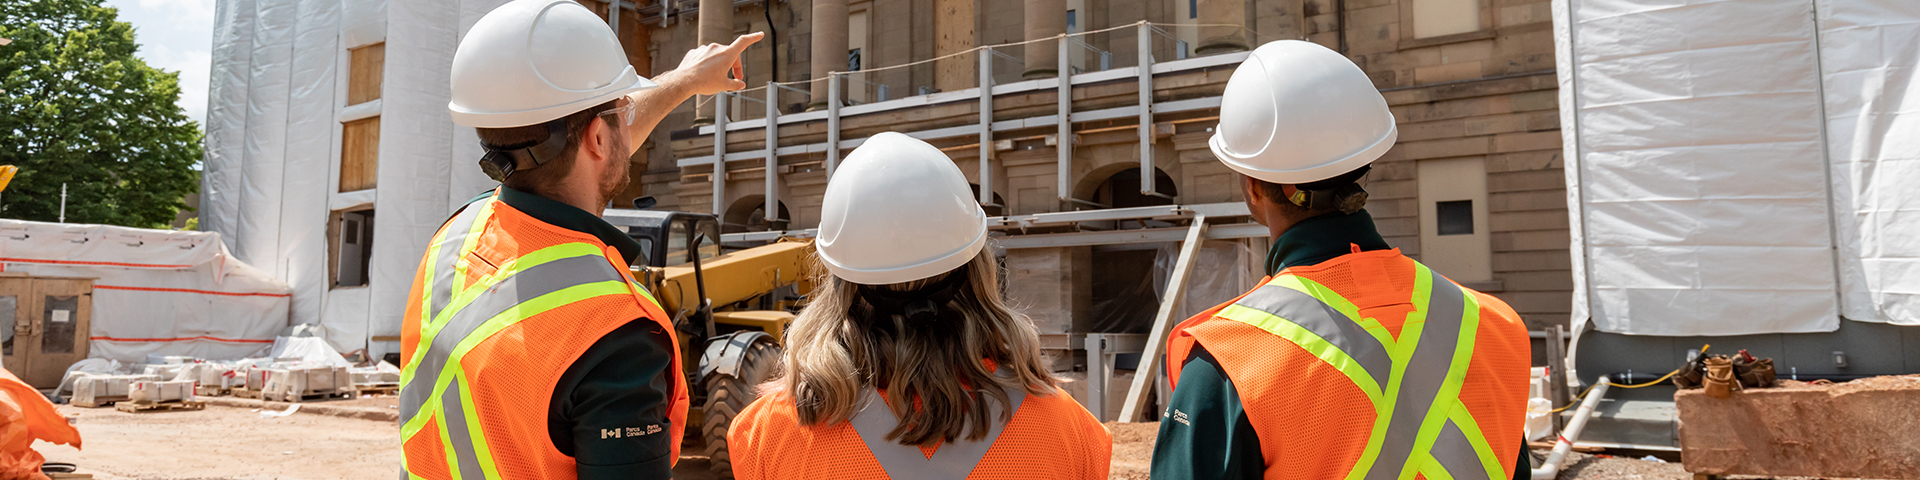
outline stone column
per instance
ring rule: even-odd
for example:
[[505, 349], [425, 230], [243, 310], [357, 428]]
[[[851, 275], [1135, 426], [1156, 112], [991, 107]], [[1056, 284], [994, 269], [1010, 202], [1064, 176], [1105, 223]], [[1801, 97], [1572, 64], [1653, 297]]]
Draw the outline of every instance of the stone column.
[[[976, 46], [976, 0], [934, 0], [935, 11], [934, 24], [934, 56], [939, 57], [967, 50]], [[978, 82], [976, 71], [978, 60], [967, 55], [936, 62], [934, 87], [941, 91], [953, 91], [968, 88]]]
[[[734, 29], [733, 17], [734, 9], [733, 0], [700, 0], [698, 14], [698, 46], [713, 43], [725, 45], [732, 42]], [[697, 104], [695, 124], [700, 125], [712, 124], [714, 119], [715, 97], [704, 96], [695, 100]]]
[[[1212, 26], [1200, 28], [1201, 38], [1194, 50], [1196, 55], [1206, 55], [1218, 53], [1250, 50], [1251, 46], [1245, 30], [1229, 27]], [[1214, 24], [1237, 25], [1251, 28], [1246, 17], [1246, 0], [1198, 0], [1198, 22], [1202, 24]]]
[[[1055, 37], [1066, 32], [1066, 0], [1027, 0], [1024, 4], [1024, 38], [1029, 41], [1039, 39]], [[1025, 68], [1022, 78], [1033, 79], [1055, 77], [1058, 72], [1058, 45], [1052, 40], [1027, 44], [1024, 51]]]
[[849, 35], [849, 13], [847, 0], [813, 0], [811, 14], [811, 77], [815, 80], [810, 83], [811, 99], [808, 110], [825, 109], [828, 99], [828, 76], [831, 71], [845, 71], [848, 65]]

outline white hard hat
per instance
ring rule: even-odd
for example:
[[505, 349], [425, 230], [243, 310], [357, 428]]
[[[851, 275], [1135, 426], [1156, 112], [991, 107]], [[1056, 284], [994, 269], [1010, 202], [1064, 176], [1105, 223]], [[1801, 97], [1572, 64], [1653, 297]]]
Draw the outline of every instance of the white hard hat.
[[932, 145], [900, 133], [886, 132], [872, 136], [852, 152], [835, 172], [825, 191], [816, 245], [818, 256], [833, 275], [854, 283], [872, 285], [894, 284], [924, 279], [957, 269], [971, 261], [986, 244], [986, 215], [971, 194], [968, 182], [952, 160]]
[[1209, 144], [1215, 155], [1229, 167], [1245, 175], [1271, 183], [1304, 184], [1336, 177], [1366, 166], [1390, 149], [1397, 138], [1397, 128], [1387, 105], [1364, 72], [1344, 56], [1316, 43], [1283, 39], [1260, 46], [1231, 75], [1223, 95], [1219, 125]]
[[452, 100], [447, 105], [456, 124], [481, 128], [505, 128], [541, 124], [593, 107], [633, 92], [658, 86], [635, 72], [608, 24], [582, 5], [570, 0], [515, 0], [490, 11], [473, 26], [457, 48], [452, 61], [451, 82]]

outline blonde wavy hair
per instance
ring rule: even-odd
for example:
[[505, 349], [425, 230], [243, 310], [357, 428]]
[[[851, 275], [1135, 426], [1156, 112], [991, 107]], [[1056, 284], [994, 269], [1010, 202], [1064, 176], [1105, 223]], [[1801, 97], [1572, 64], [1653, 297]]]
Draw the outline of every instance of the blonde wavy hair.
[[[832, 425], [850, 419], [860, 408], [867, 388], [885, 389], [884, 399], [900, 422], [885, 438], [906, 445], [925, 446], [962, 439], [977, 441], [985, 438], [992, 421], [983, 401], [988, 398], [1010, 406], [1008, 389], [1021, 388], [1029, 395], [1053, 395], [1059, 382], [1043, 365], [1037, 332], [1030, 319], [1006, 305], [999, 284], [1000, 264], [986, 248], [968, 264], [941, 275], [908, 283], [865, 287], [830, 275], [813, 259], [817, 282], [809, 303], [787, 332], [782, 376], [766, 385], [770, 392], [787, 392], [793, 399], [800, 422], [805, 426]], [[966, 275], [965, 281], [942, 307], [946, 318], [960, 318], [964, 321], [912, 322], [902, 315], [879, 312], [860, 295], [863, 287], [912, 292], [937, 283], [952, 275]], [[982, 363], [988, 360], [1011, 375], [1001, 377]], [[1003, 408], [997, 421], [1007, 422], [1012, 414]]]

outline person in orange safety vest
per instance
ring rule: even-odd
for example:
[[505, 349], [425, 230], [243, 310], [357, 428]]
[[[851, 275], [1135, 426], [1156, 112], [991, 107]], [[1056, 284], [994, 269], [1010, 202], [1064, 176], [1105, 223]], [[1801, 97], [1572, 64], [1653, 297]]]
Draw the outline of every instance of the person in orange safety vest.
[[1522, 436], [1530, 372], [1529, 336], [1519, 316], [1500, 300], [1462, 286], [1388, 246], [1364, 208], [1367, 194], [1358, 182], [1397, 139], [1395, 121], [1373, 84], [1347, 57], [1312, 42], [1280, 41], [1260, 46], [1230, 77], [1223, 99], [1220, 125], [1209, 143], [1218, 159], [1244, 176], [1241, 186], [1254, 219], [1268, 227], [1272, 241], [1263, 282], [1240, 298], [1201, 313], [1175, 327], [1167, 339], [1166, 371], [1173, 391], [1162, 416], [1150, 473], [1153, 479], [1504, 479], [1521, 472]]
[[668, 478], [677, 459], [690, 398], [671, 319], [628, 270], [643, 254], [643, 246], [599, 215], [629, 185], [632, 156], [647, 134], [673, 108], [692, 96], [741, 89], [739, 55], [762, 35], [749, 34], [726, 46], [710, 44], [689, 52], [678, 68], [649, 80], [638, 75], [605, 20], [572, 0], [513, 0], [484, 15], [461, 40], [452, 60], [450, 113], [455, 124], [474, 127], [483, 149], [480, 168], [501, 185], [457, 210], [427, 244], [402, 321], [402, 369], [399, 408], [403, 451], [402, 478], [469, 479]]
[[1106, 429], [1062, 389], [1041, 360], [1036, 327], [1002, 301], [997, 261], [986, 247], [986, 218], [957, 167], [936, 147], [891, 131], [873, 136], [851, 154], [827, 185], [816, 256], [827, 272], [788, 334], [783, 376], [735, 419], [728, 436], [736, 479], [982, 479], [995, 478], [1106, 479], [1112, 442]]

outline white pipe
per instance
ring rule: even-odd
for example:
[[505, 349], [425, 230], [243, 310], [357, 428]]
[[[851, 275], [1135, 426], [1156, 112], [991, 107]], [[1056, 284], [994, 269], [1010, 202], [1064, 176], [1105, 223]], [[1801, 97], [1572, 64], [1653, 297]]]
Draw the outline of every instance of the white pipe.
[[1532, 470], [1531, 476], [1532, 480], [1552, 480], [1556, 478], [1564, 460], [1590, 417], [1593, 410], [1604, 397], [1612, 384], [1609, 377], [1604, 376], [1598, 379], [1598, 383], [1583, 401], [1558, 437], [1555, 446], [1541, 467]]

